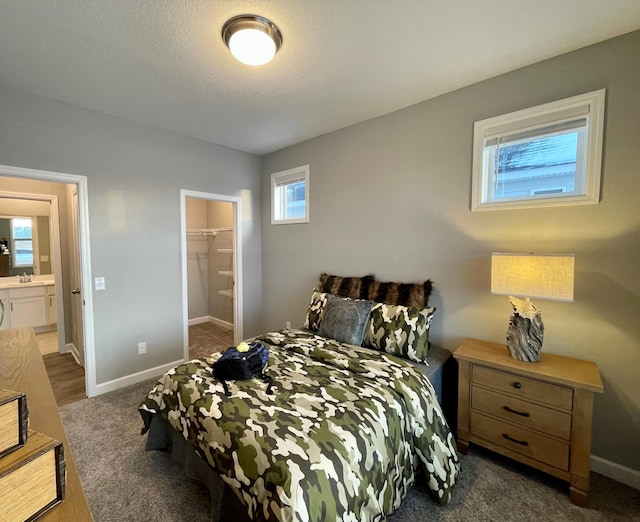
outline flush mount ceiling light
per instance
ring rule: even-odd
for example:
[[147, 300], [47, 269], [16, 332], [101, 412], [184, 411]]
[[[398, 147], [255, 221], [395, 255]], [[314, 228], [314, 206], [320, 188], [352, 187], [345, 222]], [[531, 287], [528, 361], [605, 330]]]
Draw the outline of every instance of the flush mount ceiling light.
[[282, 45], [282, 36], [276, 25], [266, 18], [255, 15], [241, 15], [232, 18], [225, 23], [222, 30], [222, 38], [234, 57], [245, 64], [256, 66], [265, 64], [273, 58]]

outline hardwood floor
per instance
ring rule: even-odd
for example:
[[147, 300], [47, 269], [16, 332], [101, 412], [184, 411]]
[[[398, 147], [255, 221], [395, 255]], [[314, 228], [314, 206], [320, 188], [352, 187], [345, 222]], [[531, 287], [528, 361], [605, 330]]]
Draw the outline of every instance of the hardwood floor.
[[39, 350], [42, 355], [45, 366], [58, 407], [73, 402], [86, 398], [85, 381], [85, 375], [84, 370], [81, 366], [77, 364], [74, 358], [70, 353], [62, 354], [58, 353], [58, 339], [56, 330], [37, 334], [36, 336]]
[[45, 365], [58, 407], [73, 402], [86, 398], [85, 381], [85, 376], [84, 369], [78, 364], [70, 353], [66, 354], [52, 353], [43, 356]]
[[58, 353], [59, 348], [58, 345], [58, 334], [56, 330], [54, 330], [35, 334], [38, 342], [38, 347], [41, 354], [44, 355], [52, 353]]

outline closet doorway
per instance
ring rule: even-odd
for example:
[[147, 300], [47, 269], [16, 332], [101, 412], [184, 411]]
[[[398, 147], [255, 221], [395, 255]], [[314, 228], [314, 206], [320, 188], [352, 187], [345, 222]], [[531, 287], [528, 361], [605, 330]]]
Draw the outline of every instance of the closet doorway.
[[242, 340], [241, 287], [241, 256], [240, 227], [241, 205], [240, 198], [182, 190], [183, 283], [184, 322], [185, 330], [185, 360], [205, 356], [215, 351], [220, 351]]

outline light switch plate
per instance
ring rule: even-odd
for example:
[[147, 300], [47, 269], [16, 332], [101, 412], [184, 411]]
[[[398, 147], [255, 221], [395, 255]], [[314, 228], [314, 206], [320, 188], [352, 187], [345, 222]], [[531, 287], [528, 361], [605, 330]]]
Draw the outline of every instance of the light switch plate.
[[105, 290], [106, 286], [105, 285], [105, 278], [103, 277], [96, 277], [95, 280], [95, 289], [96, 291]]

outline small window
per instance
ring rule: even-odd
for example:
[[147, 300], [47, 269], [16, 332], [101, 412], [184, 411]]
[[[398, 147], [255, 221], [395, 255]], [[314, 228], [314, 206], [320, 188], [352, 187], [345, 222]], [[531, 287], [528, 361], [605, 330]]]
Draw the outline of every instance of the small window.
[[11, 235], [12, 243], [13, 267], [33, 267], [33, 252], [32, 229], [32, 220], [29, 218], [13, 218], [11, 221]]
[[303, 166], [272, 174], [271, 175], [272, 209], [271, 224], [277, 224], [305, 223], [309, 222], [309, 165]]
[[524, 110], [476, 122], [474, 126], [474, 145], [472, 191], [472, 211], [530, 207], [598, 203], [600, 195], [600, 181], [605, 89]]

